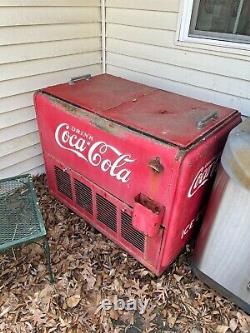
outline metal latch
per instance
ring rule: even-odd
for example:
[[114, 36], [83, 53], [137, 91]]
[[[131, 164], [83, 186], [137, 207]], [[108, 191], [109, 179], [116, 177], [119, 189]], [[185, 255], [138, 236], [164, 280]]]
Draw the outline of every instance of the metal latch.
[[73, 85], [74, 84], [78, 81], [83, 80], [88, 80], [92, 77], [91, 74], [85, 74], [87, 75], [78, 76], [71, 78], [69, 82], [68, 83], [69, 85]]
[[204, 119], [199, 120], [196, 125], [197, 127], [197, 129], [202, 129], [206, 126], [208, 122], [216, 120], [218, 118], [218, 114], [217, 112], [213, 112], [211, 113], [203, 118]]

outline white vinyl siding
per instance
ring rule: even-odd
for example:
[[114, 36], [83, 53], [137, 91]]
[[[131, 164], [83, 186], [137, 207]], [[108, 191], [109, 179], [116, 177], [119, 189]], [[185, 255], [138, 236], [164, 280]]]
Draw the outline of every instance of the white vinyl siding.
[[36, 90], [46, 86], [68, 81], [71, 77], [90, 73], [94, 75], [101, 73], [101, 17], [100, 0], [43, 0], [39, 1], [29, 0], [0, 0], [0, 162], [0, 178], [27, 172], [38, 173], [43, 170], [43, 162], [33, 103], [33, 94]]
[[107, 67], [108, 73], [124, 77], [174, 92], [238, 109], [244, 114], [250, 116], [250, 62], [250, 51], [237, 57], [228, 48], [228, 53], [219, 52], [218, 47], [211, 51], [204, 49], [180, 45], [176, 40], [178, 21], [181, 17], [179, 0], [147, 0], [143, 1], [121, 0], [107, 0], [107, 7], [106, 11], [107, 19], [107, 41], [106, 45]]

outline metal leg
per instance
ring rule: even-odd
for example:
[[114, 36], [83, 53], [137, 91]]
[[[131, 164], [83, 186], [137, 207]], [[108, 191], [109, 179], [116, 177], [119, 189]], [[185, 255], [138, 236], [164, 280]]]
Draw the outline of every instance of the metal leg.
[[44, 244], [44, 248], [46, 259], [46, 261], [50, 277], [50, 281], [51, 283], [55, 283], [55, 279], [54, 275], [52, 271], [51, 262], [50, 250], [47, 238], [45, 238], [44, 241], [43, 246]]

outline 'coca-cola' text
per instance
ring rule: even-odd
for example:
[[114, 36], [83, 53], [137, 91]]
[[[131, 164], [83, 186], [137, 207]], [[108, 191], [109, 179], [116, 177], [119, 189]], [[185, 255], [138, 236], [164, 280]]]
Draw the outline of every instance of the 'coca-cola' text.
[[219, 160], [219, 157], [218, 157], [214, 159], [201, 168], [195, 177], [189, 190], [188, 195], [189, 198], [193, 197], [196, 192], [202, 187], [214, 176], [217, 169], [218, 164]]
[[125, 154], [121, 152], [117, 149], [111, 145], [103, 141], [96, 141], [95, 143], [93, 136], [90, 135], [66, 123], [62, 123], [57, 126], [55, 133], [55, 139], [58, 145], [63, 149], [70, 151], [86, 162], [90, 164], [94, 167], [99, 168], [102, 172], [107, 173], [112, 177], [123, 183], [127, 183], [131, 174], [131, 169], [128, 168], [128, 165], [136, 161], [129, 154]]

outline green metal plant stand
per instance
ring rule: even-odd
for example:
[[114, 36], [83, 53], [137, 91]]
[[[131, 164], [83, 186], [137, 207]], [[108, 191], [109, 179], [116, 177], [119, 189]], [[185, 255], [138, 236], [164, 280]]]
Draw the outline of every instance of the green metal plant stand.
[[6, 251], [12, 248], [21, 246], [40, 241], [43, 242], [43, 246], [45, 253], [51, 284], [55, 281], [51, 266], [50, 250], [49, 248], [46, 231], [43, 219], [39, 208], [37, 199], [32, 180], [31, 175], [24, 175], [20, 176], [0, 180], [0, 251]]

